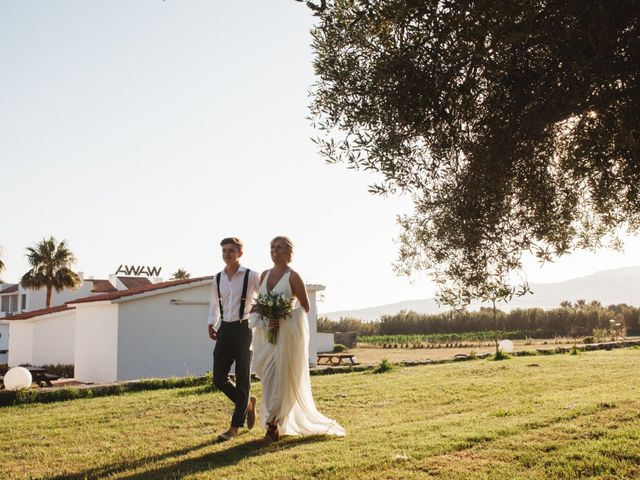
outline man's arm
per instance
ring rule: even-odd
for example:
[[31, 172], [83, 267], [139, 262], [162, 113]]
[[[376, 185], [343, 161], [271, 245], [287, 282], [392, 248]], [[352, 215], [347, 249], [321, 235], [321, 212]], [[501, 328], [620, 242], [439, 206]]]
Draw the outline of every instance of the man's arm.
[[212, 285], [212, 289], [209, 312], [208, 321], [208, 331], [209, 335], [212, 340], [217, 340], [217, 327], [219, 323], [220, 319], [220, 312], [218, 290], [216, 281], [216, 277], [214, 274]]

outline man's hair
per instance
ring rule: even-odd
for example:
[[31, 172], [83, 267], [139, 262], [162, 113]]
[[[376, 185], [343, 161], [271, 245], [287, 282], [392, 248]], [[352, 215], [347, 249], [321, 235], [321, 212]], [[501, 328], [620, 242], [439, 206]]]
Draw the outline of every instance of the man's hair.
[[243, 245], [242, 242], [239, 238], [235, 237], [228, 237], [224, 239], [220, 242], [220, 246], [228, 245], [231, 244], [237, 246], [240, 251], [244, 250], [243, 249]]

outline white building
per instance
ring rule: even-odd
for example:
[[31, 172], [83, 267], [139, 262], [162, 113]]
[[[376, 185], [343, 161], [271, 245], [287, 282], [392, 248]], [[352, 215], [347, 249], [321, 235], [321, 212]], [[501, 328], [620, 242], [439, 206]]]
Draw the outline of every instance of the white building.
[[[72, 300], [89, 296], [145, 286], [162, 279], [150, 279], [143, 277], [131, 277], [110, 275], [108, 279], [102, 279], [84, 278], [84, 274], [80, 272], [81, 285], [76, 289], [65, 288], [60, 292], [52, 291], [51, 307], [59, 306]], [[0, 284], [0, 318], [31, 311], [39, 310], [46, 308], [46, 288], [36, 290], [26, 289], [17, 284]]]
[[[23, 313], [9, 317], [10, 328], [8, 364], [12, 366], [28, 363], [33, 365], [56, 364], [74, 364], [76, 380], [83, 382], [104, 383], [130, 379], [201, 375], [212, 368], [212, 355], [214, 344], [207, 335], [206, 327], [212, 284], [212, 276], [160, 283], [73, 300], [53, 308]], [[330, 351], [333, 347], [332, 334], [316, 334], [316, 292], [325, 289], [319, 285], [308, 285], [310, 308], [309, 317], [311, 337], [309, 346], [310, 364], [315, 365], [318, 351]]]
[[[13, 316], [32, 311], [43, 310], [46, 305], [46, 288], [36, 290], [26, 289], [17, 284], [10, 284], [2, 283], [0, 287], [0, 364], [8, 364], [8, 358], [10, 327], [7, 320]], [[51, 306], [56, 307], [76, 299], [151, 285], [152, 281], [143, 277], [127, 277], [112, 275], [107, 279], [97, 279], [89, 278], [85, 279], [83, 273], [79, 273], [81, 280], [80, 286], [76, 290], [65, 288], [60, 292], [52, 291]], [[157, 282], [162, 279], [152, 279]]]

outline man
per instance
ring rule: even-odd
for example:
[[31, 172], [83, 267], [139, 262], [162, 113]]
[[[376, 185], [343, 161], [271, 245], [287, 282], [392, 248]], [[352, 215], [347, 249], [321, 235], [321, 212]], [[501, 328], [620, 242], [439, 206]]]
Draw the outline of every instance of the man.
[[[218, 440], [223, 441], [229, 440], [236, 436], [240, 427], [246, 423], [249, 429], [253, 428], [256, 418], [256, 397], [250, 396], [250, 373], [252, 332], [248, 325], [248, 319], [254, 299], [258, 294], [260, 286], [259, 274], [246, 268], [239, 263], [244, 250], [242, 243], [238, 238], [230, 237], [222, 240], [220, 244], [222, 248], [222, 258], [226, 267], [214, 277], [208, 324], [209, 337], [216, 342], [213, 354], [214, 361], [213, 374], [215, 386], [224, 393], [235, 405], [230, 428], [225, 432], [218, 435]], [[229, 378], [230, 367], [235, 361], [235, 385]]]

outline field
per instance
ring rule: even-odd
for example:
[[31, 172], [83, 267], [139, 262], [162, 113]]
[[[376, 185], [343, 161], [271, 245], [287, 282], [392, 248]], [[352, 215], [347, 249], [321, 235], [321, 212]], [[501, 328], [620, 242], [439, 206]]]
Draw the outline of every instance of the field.
[[516, 357], [504, 361], [478, 360], [449, 364], [397, 368], [385, 373], [364, 372], [312, 377], [315, 397], [320, 410], [344, 424], [348, 436], [341, 439], [320, 437], [288, 438], [269, 448], [260, 447], [261, 429], [252, 430], [227, 443], [215, 443], [215, 435], [227, 425], [230, 408], [223, 394], [199, 387], [133, 393], [119, 396], [7, 407], [0, 409], [0, 478], [103, 478], [330, 479], [435, 479], [640, 478], [640, 377], [634, 368], [640, 360], [638, 348], [567, 355]]
[[540, 338], [541, 331], [487, 331], [456, 333], [436, 334], [394, 335], [361, 335], [357, 341], [372, 345], [391, 345], [404, 344], [415, 345], [420, 344], [426, 347], [449, 344], [468, 343], [485, 343], [488, 341], [493, 341], [496, 337], [501, 339], [506, 338], [514, 340], [521, 340], [529, 338]]
[[[463, 354], [468, 355], [484, 353], [495, 354], [495, 344], [490, 341], [469, 341], [464, 342], [432, 345], [428, 348], [414, 348], [410, 342], [407, 348], [384, 348], [378, 344], [369, 344], [358, 341], [357, 348], [348, 349], [348, 353], [355, 354], [359, 363], [378, 363], [383, 359], [387, 359], [392, 362], [401, 362], [426, 359], [435, 360], [452, 359], [457, 354]], [[513, 340], [514, 351], [534, 351], [538, 349], [553, 349], [559, 347], [570, 347], [575, 344], [571, 339], [564, 338], [551, 339]], [[401, 343], [391, 343], [391, 345], [401, 345]]]

